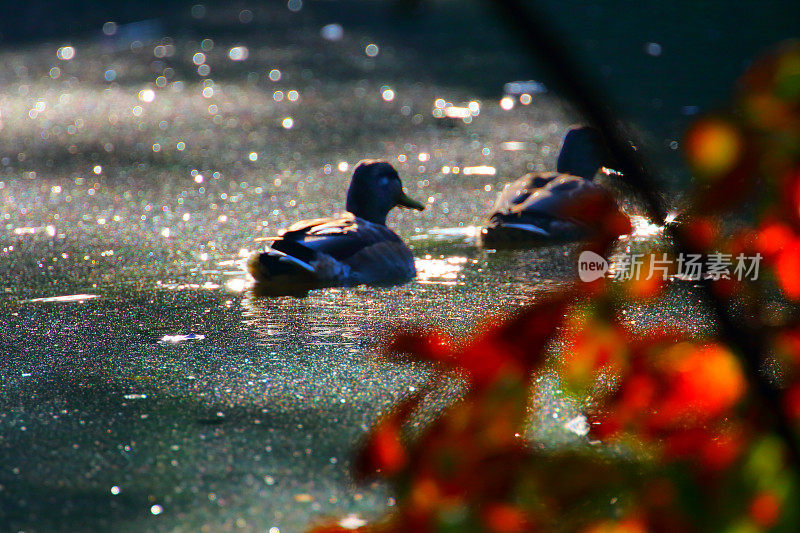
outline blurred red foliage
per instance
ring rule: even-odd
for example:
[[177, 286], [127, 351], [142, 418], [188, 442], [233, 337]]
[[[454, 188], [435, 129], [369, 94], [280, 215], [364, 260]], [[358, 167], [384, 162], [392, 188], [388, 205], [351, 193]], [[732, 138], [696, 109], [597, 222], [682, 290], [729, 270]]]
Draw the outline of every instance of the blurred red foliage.
[[[663, 320], [657, 334], [644, 334], [620, 318], [623, 302], [662, 295], [670, 281], [640, 285], [604, 279], [530, 304], [512, 317], [490, 322], [470, 340], [458, 344], [441, 332], [409, 332], [395, 338], [387, 357], [425, 362], [434, 365], [429, 387], [405, 400], [375, 425], [355, 461], [357, 477], [381, 476], [392, 484], [398, 508], [382, 521], [362, 527], [362, 531], [412, 532], [481, 531], [504, 533], [549, 530], [608, 532], [733, 530], [740, 531], [800, 531], [798, 457], [800, 418], [800, 101], [800, 43], [791, 43], [755, 64], [743, 78], [738, 96], [728, 111], [699, 119], [686, 134], [686, 157], [697, 179], [691, 209], [681, 227], [689, 245], [704, 253], [761, 254], [764, 260], [756, 280], [712, 280], [713, 293], [737, 311], [744, 327], [764, 343], [758, 361], [749, 360], [727, 337], [698, 338]], [[533, 376], [553, 363], [565, 389], [584, 400], [589, 429], [585, 446], [549, 449], [527, 439]], [[434, 421], [411, 433], [407, 422], [436, 382], [445, 375], [461, 377], [466, 388], [463, 398], [436, 414]], [[612, 227], [601, 238], [619, 234], [619, 220], [599, 214], [595, 220], [608, 220]], [[614, 375], [613, 386], [597, 387], [599, 375]], [[737, 229], [725, 229], [730, 214], [735, 214]], [[313, 531], [350, 531], [338, 526], [324, 526]], [[605, 251], [608, 239], [593, 245]]]

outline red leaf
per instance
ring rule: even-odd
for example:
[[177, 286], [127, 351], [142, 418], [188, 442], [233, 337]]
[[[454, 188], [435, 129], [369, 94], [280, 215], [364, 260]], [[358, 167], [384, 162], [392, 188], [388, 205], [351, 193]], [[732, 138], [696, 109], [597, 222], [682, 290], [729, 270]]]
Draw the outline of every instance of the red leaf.
[[785, 392], [783, 396], [783, 402], [788, 415], [796, 422], [800, 422], [800, 384], [795, 384]]
[[545, 344], [556, 334], [556, 329], [563, 321], [568, 302], [573, 298], [568, 294], [540, 302], [523, 309], [512, 319], [501, 322], [494, 326], [467, 345], [464, 350], [457, 354], [457, 365], [465, 370], [471, 382], [478, 387], [483, 387], [493, 382], [499, 377], [508, 373], [528, 380], [533, 369], [543, 361]]
[[385, 477], [391, 477], [400, 472], [406, 465], [408, 461], [408, 456], [402, 441], [402, 427], [410, 415], [418, 406], [427, 390], [421, 390], [401, 402], [387, 415], [374, 426], [355, 460], [354, 469], [356, 476], [362, 478], [367, 478], [379, 473]]
[[778, 256], [775, 267], [779, 285], [783, 292], [789, 299], [796, 300], [800, 300], [800, 239], [795, 238], [782, 250]]
[[405, 354], [413, 360], [431, 362], [447, 362], [452, 355], [453, 348], [450, 338], [446, 333], [439, 330], [432, 330], [425, 332], [412, 330], [401, 333], [394, 336], [388, 346], [386, 351], [392, 354]]
[[483, 512], [483, 519], [488, 531], [499, 533], [519, 533], [531, 531], [532, 525], [528, 513], [518, 507], [506, 504], [490, 504]]
[[782, 250], [790, 244], [794, 238], [792, 230], [786, 225], [780, 222], [775, 221], [771, 221], [762, 225], [759, 230], [756, 244], [766, 258], [773, 258]]
[[774, 492], [768, 491], [763, 491], [755, 496], [750, 505], [749, 509], [749, 513], [754, 522], [759, 526], [766, 529], [773, 527], [777, 522], [781, 513], [781, 502], [778, 496]]
[[707, 250], [711, 249], [719, 234], [719, 222], [716, 218], [712, 217], [697, 216], [690, 219], [682, 232], [684, 236], [689, 242], [695, 250]]
[[690, 343], [681, 343], [667, 350], [662, 357], [671, 359], [666, 370], [668, 396], [661, 402], [657, 418], [663, 418], [667, 424], [670, 418], [674, 421], [687, 419], [700, 422], [720, 415], [733, 406], [744, 394], [746, 384], [743, 373], [735, 356], [724, 347], [714, 344], [699, 347]]

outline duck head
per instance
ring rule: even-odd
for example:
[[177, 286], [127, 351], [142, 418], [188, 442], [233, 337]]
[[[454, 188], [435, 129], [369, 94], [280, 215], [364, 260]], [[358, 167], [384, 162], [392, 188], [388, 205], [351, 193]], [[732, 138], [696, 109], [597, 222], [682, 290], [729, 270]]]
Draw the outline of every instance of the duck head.
[[607, 148], [599, 131], [592, 127], [575, 127], [569, 130], [565, 137], [557, 162], [557, 172], [581, 177], [588, 180], [592, 179], [602, 166], [608, 165], [610, 158]]
[[358, 217], [377, 224], [385, 224], [388, 212], [397, 205], [422, 211], [424, 208], [423, 204], [412, 199], [405, 194], [399, 177], [395, 169], [388, 162], [372, 160], [362, 160], [355, 168], [347, 194], [346, 210]]

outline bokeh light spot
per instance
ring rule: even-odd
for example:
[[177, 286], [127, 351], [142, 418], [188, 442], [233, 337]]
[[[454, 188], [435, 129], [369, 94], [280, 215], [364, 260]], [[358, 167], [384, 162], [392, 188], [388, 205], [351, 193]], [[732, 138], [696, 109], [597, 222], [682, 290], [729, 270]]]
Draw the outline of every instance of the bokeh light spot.
[[60, 47], [57, 51], [57, 57], [64, 61], [69, 61], [75, 57], [76, 51], [74, 47], [70, 46]]
[[685, 144], [688, 158], [695, 172], [701, 177], [713, 179], [719, 177], [732, 169], [740, 159], [743, 142], [737, 129], [730, 123], [721, 119], [712, 118], [699, 121], [687, 134]]
[[155, 92], [151, 89], [146, 89], [139, 92], [138, 96], [139, 100], [145, 103], [150, 103], [154, 101], [155, 97]]
[[243, 46], [235, 46], [230, 49], [228, 53], [229, 58], [233, 61], [243, 61], [247, 59], [249, 55], [249, 51], [247, 47]]

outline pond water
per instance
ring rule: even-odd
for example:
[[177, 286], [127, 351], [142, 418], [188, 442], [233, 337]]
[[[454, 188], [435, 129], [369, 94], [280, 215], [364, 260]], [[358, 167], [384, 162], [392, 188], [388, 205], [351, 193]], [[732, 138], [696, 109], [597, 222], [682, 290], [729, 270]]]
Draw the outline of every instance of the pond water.
[[[356, 515], [369, 519], [392, 507], [391, 495], [380, 485], [356, 486], [348, 478], [349, 458], [360, 437], [381, 412], [425, 382], [426, 369], [417, 365], [393, 365], [376, 359], [377, 346], [394, 329], [410, 324], [434, 325], [462, 337], [486, 315], [505, 313], [570, 280], [575, 258], [570, 249], [486, 253], [462, 241], [429, 242], [439, 235], [414, 240], [420, 276], [413, 282], [393, 288], [363, 287], [312, 291], [308, 298], [255, 298], [240, 286], [241, 274], [198, 264], [199, 274], [180, 281], [164, 281], [157, 269], [136, 268], [140, 278], [133, 282], [105, 273], [101, 284], [78, 278], [60, 279], [56, 289], [62, 298], [24, 299], [14, 293], [3, 298], [2, 428], [2, 507], [6, 523], [21, 529], [35, 523], [37, 528], [163, 530], [232, 529], [298, 531], [313, 517]], [[545, 375], [537, 400], [543, 406], [531, 429], [546, 444], [583, 441], [565, 427], [579, 412]], [[668, 312], [686, 321], [698, 312], [693, 299], [682, 293], [667, 305]], [[430, 405], [432, 411], [458, 398], [458, 386], [454, 383], [440, 387]], [[631, 312], [631, 321], [655, 320], [645, 309]]]
[[[501, 88], [492, 96], [440, 76], [410, 76], [409, 69], [425, 67], [425, 59], [398, 44], [381, 48], [377, 33], [345, 26], [341, 41], [335, 28], [320, 32], [329, 15], [295, 14], [282, 7], [255, 13], [266, 31], [254, 31], [239, 11], [210, 12], [186, 31], [169, 33], [169, 22], [117, 27], [112, 35], [92, 34], [73, 41], [0, 48], [0, 355], [0, 522], [6, 530], [206, 530], [299, 531], [314, 517], [355, 515], [371, 520], [394, 505], [385, 486], [354, 486], [347, 474], [350, 454], [375, 417], [427, 379], [423, 366], [387, 364], [373, 356], [393, 330], [409, 325], [436, 326], [462, 337], [485, 317], [506, 313], [575, 278], [575, 246], [495, 252], [476, 249], [472, 235], [504, 183], [526, 171], [552, 168], [564, 132], [575, 120], [553, 94], [537, 94], [506, 109]], [[384, 158], [397, 168], [411, 196], [427, 203], [426, 212], [393, 212], [388, 223], [414, 248], [419, 276], [402, 286], [316, 290], [304, 298], [255, 298], [248, 289], [239, 261], [260, 245], [253, 239], [270, 235], [294, 220], [340, 212], [352, 167], [362, 157]], [[544, 376], [538, 398], [544, 408], [532, 430], [548, 444], [578, 440], [565, 426], [578, 412]], [[679, 289], [663, 305], [662, 312], [704, 328], [692, 289]], [[468, 121], [435, 118], [437, 100], [473, 110]], [[431, 405], [433, 410], [458, 398], [458, 383], [444, 384]], [[656, 319], [646, 308], [631, 308], [628, 319], [644, 327]], [[492, 55], [465, 58], [477, 72], [491, 69]], [[635, 200], [623, 199], [628, 210], [637, 213]]]

